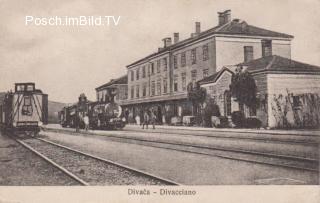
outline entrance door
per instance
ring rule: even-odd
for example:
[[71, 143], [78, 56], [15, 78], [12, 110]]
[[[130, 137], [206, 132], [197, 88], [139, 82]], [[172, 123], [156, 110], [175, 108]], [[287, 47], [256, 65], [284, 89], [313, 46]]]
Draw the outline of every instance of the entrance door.
[[162, 109], [160, 105], [157, 107], [157, 122], [161, 124], [162, 124]]
[[224, 96], [224, 116], [230, 116], [231, 114], [231, 96], [230, 91], [226, 90], [228, 91], [225, 91]]

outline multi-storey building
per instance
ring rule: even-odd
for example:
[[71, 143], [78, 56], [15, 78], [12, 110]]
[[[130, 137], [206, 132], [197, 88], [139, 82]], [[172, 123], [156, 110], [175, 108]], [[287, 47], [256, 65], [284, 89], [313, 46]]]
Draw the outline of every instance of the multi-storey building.
[[191, 105], [187, 98], [187, 85], [191, 82], [196, 82], [221, 70], [223, 66], [237, 64], [243, 62], [247, 62], [259, 58], [272, 55], [278, 55], [287, 58], [291, 58], [291, 42], [293, 36], [260, 28], [250, 25], [246, 22], [238, 19], [231, 19], [231, 10], [218, 13], [219, 24], [211, 29], [201, 32], [200, 22], [195, 22], [195, 32], [191, 34], [191, 38], [179, 41], [179, 33], [174, 33], [173, 44], [170, 37], [163, 39], [165, 45], [155, 53], [149, 55], [127, 66], [128, 82], [128, 99], [120, 102], [127, 107], [133, 117], [141, 113], [144, 108], [151, 108], [157, 111], [158, 122], [170, 122], [170, 117], [179, 116], [190, 115], [191, 111]]
[[126, 100], [128, 96], [127, 75], [125, 75], [119, 78], [110, 80], [109, 82], [100, 86], [95, 89], [96, 91], [96, 97], [97, 101], [104, 102], [109, 102], [110, 100], [110, 91], [116, 91], [116, 96], [114, 97], [114, 101], [117, 103], [121, 103], [121, 101]]

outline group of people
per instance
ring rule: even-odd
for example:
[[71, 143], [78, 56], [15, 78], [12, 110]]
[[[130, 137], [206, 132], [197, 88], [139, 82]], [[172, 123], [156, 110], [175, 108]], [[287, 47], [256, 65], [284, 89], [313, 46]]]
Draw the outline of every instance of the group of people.
[[84, 128], [87, 132], [89, 129], [89, 118], [87, 113], [85, 113], [84, 116], [77, 116], [76, 119], [76, 125], [75, 123], [76, 128], [76, 132], [80, 131], [79, 130], [80, 122], [82, 121], [84, 124]]
[[150, 110], [145, 110], [143, 114], [143, 119], [142, 128], [143, 130], [145, 125], [147, 130], [148, 129], [148, 125], [150, 124], [154, 127], [152, 128], [155, 129], [156, 117], [157, 119], [155, 112], [153, 110], [149, 111]]

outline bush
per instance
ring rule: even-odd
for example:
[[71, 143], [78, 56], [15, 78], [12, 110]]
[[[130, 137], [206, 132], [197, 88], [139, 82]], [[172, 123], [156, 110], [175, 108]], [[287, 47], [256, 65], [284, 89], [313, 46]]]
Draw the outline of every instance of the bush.
[[220, 118], [220, 126], [218, 127], [226, 128], [224, 127], [229, 127], [228, 117], [222, 116], [218, 117]]
[[260, 128], [262, 123], [261, 122], [259, 119], [255, 118], [246, 118], [245, 121], [245, 127], [250, 128]]
[[243, 113], [244, 112], [238, 111], [234, 111], [233, 113], [232, 111], [231, 119], [232, 117], [232, 121], [236, 126], [237, 127], [244, 127], [245, 121], [245, 117]]
[[217, 128], [218, 126], [219, 128], [221, 124], [220, 123], [220, 118], [215, 116], [212, 116], [211, 119], [211, 126]]

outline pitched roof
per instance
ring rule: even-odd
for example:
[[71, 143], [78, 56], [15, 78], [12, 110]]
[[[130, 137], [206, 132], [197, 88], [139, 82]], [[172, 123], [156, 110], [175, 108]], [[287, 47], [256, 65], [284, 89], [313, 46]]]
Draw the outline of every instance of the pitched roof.
[[246, 66], [248, 71], [252, 73], [262, 71], [275, 71], [299, 73], [303, 73], [307, 72], [314, 73], [320, 73], [320, 67], [300, 62], [279, 56], [275, 55], [264, 57], [258, 59], [243, 63], [240, 63], [236, 65], [232, 66], [226, 66], [224, 67], [219, 71], [199, 81], [197, 81], [201, 84], [213, 83], [221, 76], [224, 71], [228, 71], [232, 73], [235, 73], [235, 68], [241, 66]]
[[100, 89], [116, 84], [127, 84], [128, 80], [128, 79], [127, 75], [123, 75], [125, 76], [122, 76], [116, 79], [111, 79], [109, 82], [102, 85], [94, 89], [96, 89], [96, 90]]
[[237, 19], [235, 19], [230, 22], [219, 26], [217, 26], [202, 32], [197, 35], [178, 42], [160, 50], [160, 51], [153, 53], [129, 65], [127, 65], [127, 67], [131, 66], [143, 61], [148, 58], [152, 57], [165, 52], [172, 49], [177, 48], [189, 43], [208, 36], [210, 35], [219, 34], [235, 35], [252, 36], [272, 37], [283, 38], [292, 39], [293, 37], [294, 36], [290, 35], [261, 28], [253, 26], [248, 24], [244, 21]]
[[280, 71], [307, 72], [320, 72], [320, 67], [300, 62], [286, 58], [279, 56], [275, 55], [271, 55], [273, 56], [264, 57], [244, 63], [241, 63], [236, 66], [247, 66], [247, 70], [251, 72], [259, 71], [264, 70]]
[[229, 71], [227, 72], [233, 73], [231, 69], [230, 71], [230, 69], [226, 67], [217, 72], [207, 77], [203, 78], [203, 79], [198, 81], [199, 84], [213, 83], [214, 82], [221, 76], [224, 71]]
[[239, 19], [235, 19], [229, 23], [222, 26], [216, 30], [215, 29], [215, 33], [227, 34], [234, 35], [239, 35], [258, 36], [275, 37], [286, 38], [293, 38], [293, 36], [291, 35], [286, 34], [269, 30], [253, 26], [246, 23], [246, 22]]

